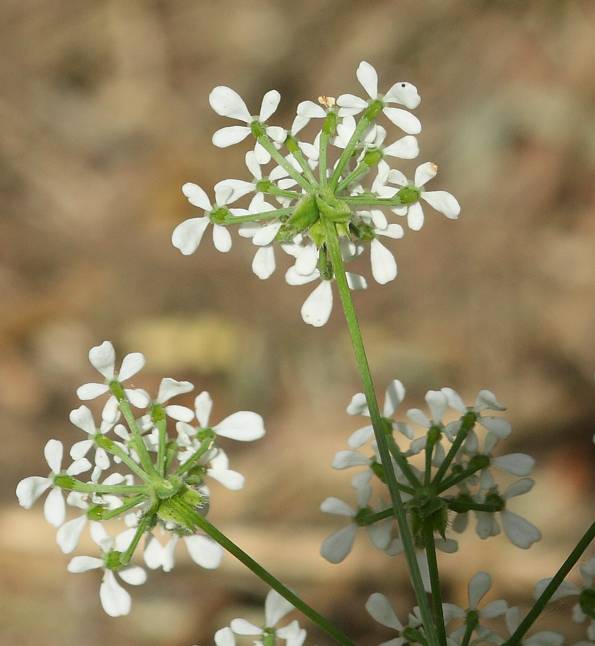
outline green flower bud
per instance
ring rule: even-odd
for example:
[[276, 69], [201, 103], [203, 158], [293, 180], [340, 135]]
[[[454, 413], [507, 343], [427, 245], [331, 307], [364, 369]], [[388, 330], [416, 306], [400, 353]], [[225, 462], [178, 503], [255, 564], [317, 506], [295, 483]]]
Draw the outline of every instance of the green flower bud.
[[313, 195], [307, 195], [300, 200], [286, 224], [287, 228], [294, 232], [293, 235], [308, 229], [319, 219], [320, 215], [316, 197]]
[[381, 150], [377, 149], [369, 149], [364, 156], [363, 161], [366, 165], [371, 167], [376, 165], [383, 159], [383, 154]]

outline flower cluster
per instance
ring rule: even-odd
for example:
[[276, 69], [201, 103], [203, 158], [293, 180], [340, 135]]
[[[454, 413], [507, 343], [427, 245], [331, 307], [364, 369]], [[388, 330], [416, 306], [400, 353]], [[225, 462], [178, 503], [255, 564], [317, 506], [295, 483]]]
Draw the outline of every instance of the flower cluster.
[[274, 646], [282, 640], [286, 646], [302, 646], [308, 633], [301, 627], [296, 619], [283, 626], [278, 627], [278, 623], [289, 613], [294, 610], [293, 606], [274, 590], [270, 590], [265, 601], [265, 617], [264, 626], [258, 626], [243, 618], [236, 618], [231, 621], [230, 625], [220, 629], [216, 632], [214, 639], [216, 646], [235, 646], [237, 642], [236, 637], [250, 637], [250, 642], [255, 646]]
[[[27, 509], [49, 489], [44, 505], [45, 519], [57, 528], [57, 542], [64, 553], [73, 553], [86, 527], [100, 550], [100, 556], [74, 556], [68, 565], [69, 572], [78, 573], [96, 569], [103, 571], [99, 597], [106, 613], [112, 616], [128, 614], [131, 606], [130, 594], [117, 580], [133, 585], [145, 583], [146, 571], [138, 565], [131, 565], [134, 553], [142, 540], [144, 561], [150, 569], [172, 570], [176, 543], [183, 540], [192, 561], [205, 568], [218, 568], [223, 551], [219, 544], [199, 531], [205, 527], [210, 498], [208, 480], [212, 479], [234, 491], [244, 485], [243, 475], [230, 469], [227, 456], [218, 443], [223, 438], [247, 442], [261, 438], [265, 433], [262, 418], [253, 412], [243, 411], [232, 414], [215, 425], [210, 422], [212, 401], [208, 393], [202, 392], [195, 399], [194, 410], [170, 402], [175, 396], [191, 392], [194, 387], [190, 382], [164, 378], [154, 399], [142, 389], [123, 386], [144, 367], [145, 359], [141, 353], [126, 355], [117, 371], [114, 347], [107, 341], [89, 351], [89, 361], [105, 379], [100, 383], [87, 383], [76, 391], [80, 399], [89, 400], [108, 395], [98, 424], [89, 408], [84, 404], [70, 412], [70, 422], [86, 435], [69, 448], [70, 464], [64, 469], [64, 446], [59, 440], [49, 439], [43, 452], [50, 471], [46, 477], [32, 476], [18, 482], [16, 493], [20, 504]], [[121, 521], [121, 530], [114, 537], [103, 524], [114, 519]], [[66, 506], [73, 509], [76, 515], [67, 521]], [[164, 544], [157, 536], [158, 532], [167, 538]]]
[[[490, 391], [481, 390], [473, 406], [467, 407], [457, 393], [449, 388], [428, 392], [425, 398], [429, 409], [428, 414], [419, 409], [408, 409], [405, 421], [396, 421], [395, 414], [406, 394], [401, 381], [393, 380], [386, 390], [382, 417], [398, 483], [413, 532], [423, 577], [427, 574], [426, 549], [430, 538], [437, 548], [452, 553], [459, 547], [449, 531], [463, 532], [468, 524], [470, 514], [474, 514], [476, 532], [482, 540], [495, 535], [503, 529], [509, 540], [525, 550], [541, 537], [535, 526], [510, 509], [512, 498], [527, 493], [533, 485], [530, 475], [535, 462], [530, 456], [519, 453], [495, 455], [497, 445], [512, 432], [505, 418], [490, 413], [505, 410]], [[368, 424], [352, 433], [348, 440], [349, 449], [337, 452], [332, 464], [335, 469], [359, 469], [352, 479], [357, 502], [355, 508], [334, 497], [328, 498], [321, 505], [322, 511], [349, 517], [351, 522], [324, 540], [321, 550], [323, 557], [334, 563], [340, 562], [350, 553], [358, 528], [364, 527], [375, 547], [393, 556], [403, 549], [391, 507], [386, 505], [381, 494], [373, 501], [376, 483], [385, 484], [385, 473], [379, 457], [372, 426]], [[347, 407], [348, 414], [370, 417], [364, 394], [357, 393]], [[502, 490], [493, 476], [496, 470], [518, 478]], [[449, 408], [460, 414], [459, 419], [446, 424], [444, 418]], [[483, 438], [479, 437], [478, 428], [484, 429]], [[423, 429], [421, 434], [416, 434], [415, 427]]]
[[[241, 97], [229, 87], [218, 86], [210, 93], [210, 104], [216, 113], [244, 124], [223, 127], [213, 135], [213, 143], [220, 147], [235, 145], [252, 135], [256, 147], [246, 153], [246, 166], [251, 176], [250, 180], [230, 179], [222, 180], [214, 186], [214, 201], [195, 183], [185, 183], [181, 190], [192, 205], [202, 210], [204, 214], [184, 221], [175, 228], [171, 241], [185, 256], [196, 251], [208, 226], [212, 224], [213, 242], [217, 250], [228, 253], [233, 243], [228, 227], [237, 224], [239, 235], [250, 239], [256, 250], [251, 268], [260, 279], [268, 279], [276, 269], [276, 247], [294, 259], [284, 277], [289, 285], [299, 285], [320, 281], [301, 308], [303, 321], [315, 326], [323, 326], [331, 315], [333, 299], [332, 281], [344, 273], [344, 263], [354, 261], [369, 247], [372, 275], [380, 285], [392, 281], [397, 276], [397, 264], [392, 253], [379, 239], [401, 239], [405, 228], [394, 219], [403, 218], [410, 230], [418, 231], [424, 224], [423, 202], [452, 220], [461, 212], [458, 202], [450, 193], [440, 190], [426, 190], [426, 185], [437, 173], [437, 166], [430, 162], [419, 163], [410, 181], [400, 170], [389, 167], [393, 159], [412, 160], [420, 154], [416, 136], [421, 132], [421, 122], [411, 111], [419, 106], [420, 97], [415, 86], [407, 82], [396, 82], [383, 93], [379, 92], [377, 73], [369, 63], [361, 62], [357, 70], [357, 77], [367, 96], [363, 98], [349, 94], [300, 103], [290, 130], [267, 123], [279, 105], [281, 95], [273, 89], [264, 95], [258, 116], [252, 115]], [[401, 131], [397, 140], [386, 144], [387, 130], [376, 121], [382, 116]], [[366, 279], [357, 273], [347, 272], [346, 277], [350, 289], [367, 288]], [[298, 138], [313, 120], [321, 124], [318, 133], [307, 141]], [[251, 196], [250, 202], [239, 208], [237, 200]]]

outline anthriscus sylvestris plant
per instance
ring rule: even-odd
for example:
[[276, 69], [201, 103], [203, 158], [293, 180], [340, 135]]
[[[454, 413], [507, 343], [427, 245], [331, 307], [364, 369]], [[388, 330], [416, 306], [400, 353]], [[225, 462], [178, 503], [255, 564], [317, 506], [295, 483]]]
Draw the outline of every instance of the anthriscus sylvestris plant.
[[[172, 244], [187, 256], [196, 252], [208, 227], [217, 251], [230, 252], [233, 228], [256, 247], [251, 269], [263, 281], [273, 275], [280, 257], [289, 257], [285, 278], [289, 285], [317, 284], [300, 308], [303, 321], [318, 328], [328, 322], [337, 292], [349, 332], [363, 391], [354, 395], [346, 409], [349, 415], [363, 417], [366, 424], [346, 437], [347, 448], [336, 453], [332, 468], [352, 470], [353, 502], [329, 496], [321, 504], [322, 511], [342, 518], [339, 528], [323, 541], [320, 554], [331, 563], [343, 562], [360, 532], [389, 557], [403, 556], [417, 603], [407, 617], [398, 617], [388, 597], [374, 592], [365, 603], [370, 617], [388, 630], [384, 646], [496, 644], [559, 645], [565, 637], [552, 631], [527, 634], [547, 603], [563, 596], [574, 597], [573, 620], [588, 627], [582, 645], [595, 644], [595, 558], [581, 564], [582, 584], [564, 581], [595, 536], [595, 523], [591, 525], [555, 575], [536, 584], [534, 605], [525, 617], [503, 600], [484, 601], [493, 580], [481, 570], [469, 581], [467, 602], [462, 607], [442, 599], [437, 551], [451, 553], [458, 549], [457, 535], [470, 529], [483, 540], [503, 532], [514, 545], [525, 550], [542, 537], [539, 530], [515, 511], [516, 498], [531, 492], [534, 461], [529, 455], [501, 450], [512, 430], [494, 393], [483, 388], [471, 404], [449, 387], [426, 392], [427, 410], [411, 409], [402, 414], [405, 386], [397, 379], [389, 383], [380, 409], [368, 363], [351, 292], [369, 286], [365, 276], [346, 270], [350, 262], [369, 253], [372, 279], [383, 286], [398, 275], [391, 242], [423, 228], [426, 213], [434, 211], [450, 219], [458, 218], [461, 206], [450, 192], [426, 188], [438, 173], [433, 162], [415, 163], [407, 174], [392, 166], [398, 161], [418, 158], [421, 121], [412, 113], [421, 101], [416, 86], [402, 80], [380, 88], [375, 68], [363, 61], [356, 71], [365, 97], [349, 94], [303, 101], [289, 129], [269, 123], [281, 100], [278, 91], [267, 91], [255, 116], [235, 91], [222, 85], [212, 90], [208, 101], [217, 114], [234, 121], [213, 133], [213, 144], [224, 148], [250, 139], [254, 144], [245, 154], [248, 179], [222, 179], [209, 194], [195, 183], [185, 183], [182, 192], [199, 213], [178, 225], [172, 234]], [[212, 481], [230, 489], [241, 489], [244, 477], [231, 469], [224, 448], [226, 440], [253, 441], [264, 436], [264, 423], [258, 414], [241, 410], [213, 425], [209, 393], [198, 394], [194, 410], [170, 402], [175, 396], [191, 392], [193, 384], [164, 377], [155, 398], [128, 382], [145, 365], [142, 353], [127, 354], [118, 370], [113, 346], [106, 342], [90, 350], [89, 359], [104, 379], [81, 386], [76, 393], [82, 401], [107, 398], [95, 416], [84, 403], [70, 413], [70, 422], [84, 434], [69, 450], [70, 462], [65, 466], [63, 444], [50, 438], [44, 450], [50, 474], [26, 478], [17, 485], [18, 502], [27, 509], [45, 492], [44, 517], [57, 528], [57, 541], [64, 553], [72, 554], [85, 530], [99, 547], [95, 556], [73, 556], [67, 567], [73, 573], [100, 570], [100, 602], [112, 617], [130, 613], [131, 597], [124, 585], [142, 585], [147, 577], [134, 555], [150, 569], [172, 570], [177, 543], [183, 543], [191, 559], [204, 568], [216, 568], [227, 550], [270, 586], [262, 626], [239, 618], [218, 630], [213, 641], [219, 646], [245, 643], [300, 646], [308, 636], [296, 620], [278, 625], [289, 611], [299, 610], [338, 644], [355, 644], [346, 634], [305, 602], [208, 521]], [[319, 133], [304, 140], [299, 137], [315, 122]], [[506, 473], [507, 485], [498, 481]]]

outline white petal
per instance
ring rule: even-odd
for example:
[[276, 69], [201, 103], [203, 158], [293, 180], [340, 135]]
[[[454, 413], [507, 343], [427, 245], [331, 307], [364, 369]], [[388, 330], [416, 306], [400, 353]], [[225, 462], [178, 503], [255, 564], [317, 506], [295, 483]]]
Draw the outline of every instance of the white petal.
[[63, 495], [61, 489], [55, 488], [51, 490], [46, 498], [44, 505], [44, 516], [47, 521], [55, 527], [58, 527], [64, 523], [65, 517], [65, 504]]
[[146, 571], [141, 567], [137, 566], [133, 566], [118, 571], [118, 576], [124, 581], [129, 584], [134, 585], [140, 585], [146, 582], [147, 578]]
[[502, 525], [507, 536], [512, 543], [523, 549], [528, 549], [532, 544], [541, 539], [541, 533], [532, 523], [508, 510], [501, 511]]
[[144, 560], [147, 566], [151, 569], [158, 569], [162, 563], [162, 558], [163, 548], [160, 542], [155, 537], [151, 536], [147, 542], [143, 554]]
[[266, 246], [258, 249], [252, 261], [252, 270], [256, 276], [262, 280], [268, 279], [274, 272], [276, 268], [275, 254], [273, 246]]
[[431, 422], [423, 412], [419, 409], [411, 409], [407, 411], [407, 417], [417, 424], [423, 427], [428, 428], [431, 426]]
[[212, 143], [219, 148], [223, 148], [231, 146], [241, 142], [250, 135], [250, 128], [243, 126], [228, 126], [215, 131], [212, 137]]
[[503, 439], [507, 438], [511, 434], [512, 430], [511, 424], [505, 419], [501, 417], [481, 416], [478, 421], [483, 426], [491, 432], [495, 434], [498, 438]]
[[306, 276], [312, 274], [316, 268], [318, 260], [318, 250], [315, 244], [308, 244], [302, 248], [297, 257], [295, 265], [295, 270], [300, 274]]
[[251, 116], [245, 103], [238, 93], [226, 86], [217, 86], [211, 92], [209, 96], [209, 102], [212, 108], [217, 114], [249, 123], [251, 120]]
[[423, 186], [434, 177], [436, 176], [438, 169], [437, 165], [432, 162], [426, 162], [419, 165], [416, 169], [414, 177], [414, 182], [416, 187], [421, 187]]
[[448, 406], [448, 402], [446, 396], [440, 391], [433, 391], [431, 390], [426, 393], [425, 399], [430, 409], [432, 416], [432, 421], [437, 424], [441, 422]]
[[280, 93], [276, 90], [270, 90], [263, 97], [260, 110], [259, 119], [262, 122], [266, 121], [277, 109], [281, 98]]
[[145, 358], [143, 354], [138, 352], [125, 355], [118, 373], [118, 380], [122, 382], [130, 378], [139, 372], [145, 366]]
[[335, 497], [328, 497], [322, 502], [320, 508], [322, 512], [350, 517], [354, 517], [355, 513], [352, 507], [343, 501]]
[[216, 569], [220, 565], [223, 555], [223, 548], [217, 543], [208, 537], [199, 535], [184, 537], [184, 541], [187, 547], [189, 555], [194, 562], [206, 569]]
[[230, 622], [230, 626], [234, 633], [241, 635], [256, 635], [260, 636], [262, 633], [262, 628], [255, 625], [242, 618], [235, 618]]
[[351, 448], [355, 449], [360, 448], [374, 437], [373, 426], [367, 426], [353, 432], [349, 438], [347, 443]]
[[450, 219], [457, 219], [461, 211], [459, 203], [453, 195], [445, 191], [423, 191], [420, 197], [432, 206], [436, 210]]
[[419, 134], [421, 131], [421, 123], [417, 117], [409, 112], [400, 108], [386, 107], [382, 110], [389, 120], [408, 134], [413, 135]]
[[266, 246], [271, 244], [275, 238], [282, 224], [281, 222], [277, 222], [264, 226], [257, 230], [252, 239], [253, 244], [257, 246]]
[[366, 528], [369, 538], [375, 547], [380, 550], [385, 550], [388, 546], [391, 540], [391, 533], [393, 521], [389, 518], [367, 526]]
[[449, 406], [454, 409], [463, 414], [467, 413], [467, 408], [464, 403], [460, 396], [454, 389], [445, 387], [440, 390], [445, 394], [448, 401]]
[[195, 252], [200, 243], [209, 221], [209, 217], [200, 217], [196, 218], [191, 218], [184, 221], [175, 228], [172, 234], [172, 242], [173, 246], [180, 250], [185, 255], [189, 255]]
[[227, 417], [212, 429], [219, 435], [240, 441], [251, 441], [264, 437], [265, 431], [262, 417], [254, 412], [246, 411], [239, 411]]
[[165, 411], [168, 416], [175, 420], [184, 422], [189, 423], [193, 420], [194, 416], [194, 412], [190, 409], [184, 406], [178, 405], [169, 405], [165, 407]]
[[385, 284], [393, 280], [397, 275], [397, 265], [393, 255], [386, 247], [375, 238], [371, 243], [370, 249], [372, 273], [375, 280], [380, 284]]
[[222, 225], [214, 224], [213, 229], [213, 241], [215, 248], [219, 251], [223, 253], [228, 253], [232, 246], [232, 240], [231, 235], [228, 229]]
[[214, 638], [216, 646], [235, 646], [236, 644], [235, 637], [230, 627], [225, 627], [220, 629], [215, 633]]
[[399, 631], [403, 630], [403, 627], [387, 598], [383, 595], [379, 593], [373, 593], [368, 599], [365, 605], [366, 610], [371, 616], [375, 620], [379, 623], [385, 626]]
[[330, 281], [323, 280], [313, 291], [308, 297], [301, 308], [301, 315], [305, 323], [309, 324], [315, 327], [320, 327], [326, 324], [332, 311], [333, 300], [332, 289]]
[[326, 118], [326, 112], [322, 106], [312, 101], [304, 101], [299, 103], [297, 107], [297, 114], [304, 117], [309, 118]]
[[342, 94], [337, 99], [337, 105], [341, 108], [346, 108], [346, 111], [339, 111], [340, 116], [345, 116], [351, 114], [356, 114], [367, 107], [368, 102], [352, 94]]
[[374, 224], [375, 229], [382, 230], [386, 229], [388, 225], [388, 221], [385, 215], [381, 210], [377, 209], [372, 209], [370, 213], [372, 220], [373, 226]]
[[76, 426], [90, 435], [94, 435], [97, 431], [93, 416], [89, 408], [82, 404], [80, 407], [71, 411], [69, 415], [70, 421]]
[[117, 582], [113, 572], [109, 570], [106, 570], [100, 588], [100, 600], [105, 611], [109, 616], [116, 617], [129, 614], [131, 607], [131, 599], [129, 593]]
[[378, 92], [377, 85], [378, 87], [378, 80], [377, 73], [373, 66], [363, 60], [359, 65], [356, 74], [358, 80], [372, 99], [376, 99]]
[[125, 388], [125, 393], [128, 399], [132, 405], [138, 408], [143, 408], [147, 407], [150, 402], [150, 398], [146, 392], [142, 389], [135, 389]]
[[491, 391], [483, 389], [479, 393], [476, 399], [475, 406], [474, 405], [475, 410], [479, 412], [488, 409], [493, 410], [502, 411], [506, 410], [506, 407], [499, 403], [495, 396]]
[[337, 452], [332, 462], [332, 468], [337, 469], [341, 469], [350, 468], [356, 466], [368, 466], [370, 463], [370, 459], [364, 455], [355, 451], [344, 450]]
[[486, 572], [481, 571], [475, 574], [470, 581], [468, 585], [468, 596], [470, 608], [476, 608], [481, 600], [489, 590], [491, 587], [492, 581], [490, 575]]
[[180, 381], [170, 378], [165, 378], [161, 380], [157, 398], [157, 402], [163, 404], [175, 396], [187, 393], [193, 390], [194, 387], [192, 383], [188, 381]]
[[33, 476], [22, 479], [18, 484], [16, 490], [16, 494], [20, 505], [26, 509], [31, 508], [35, 501], [52, 485], [52, 481], [49, 478], [36, 476]]
[[360, 290], [367, 289], [367, 282], [364, 276], [350, 272], [346, 272], [346, 277], [348, 285], [351, 290]]
[[103, 567], [103, 563], [102, 559], [88, 556], [76, 556], [72, 558], [67, 567], [68, 572], [73, 573], [80, 573]]
[[200, 208], [206, 211], [210, 211], [212, 207], [211, 203], [205, 191], [197, 184], [188, 182], [182, 186], [182, 192], [191, 204]]
[[61, 469], [61, 464], [63, 456], [63, 447], [62, 442], [54, 439], [49, 439], [44, 448], [44, 455], [47, 463], [53, 473], [59, 473]]
[[419, 155], [419, 147], [417, 139], [411, 135], [406, 135], [383, 149], [383, 154], [403, 159], [413, 159]]
[[388, 181], [393, 184], [396, 184], [400, 186], [404, 186], [408, 185], [408, 181], [405, 175], [400, 171], [396, 169], [391, 169], [388, 176]]
[[[287, 132], [284, 128], [276, 126], [270, 126], [266, 128], [266, 134], [275, 142], [279, 144], [284, 143], [287, 137]], [[297, 164], [294, 165], [297, 167]]]
[[330, 535], [323, 541], [320, 552], [325, 559], [332, 563], [337, 564], [343, 561], [352, 549], [357, 530], [357, 527], [353, 522], [347, 526]]
[[419, 202], [414, 202], [416, 203], [410, 205], [407, 210], [407, 222], [410, 229], [414, 231], [419, 231], [423, 227], [424, 219], [424, 215], [422, 207]]
[[202, 391], [195, 399], [194, 405], [197, 418], [202, 428], [207, 428], [209, 424], [209, 420], [213, 403], [211, 396], [207, 391]]
[[115, 359], [115, 351], [113, 345], [108, 341], [104, 341], [103, 343], [92, 348], [89, 352], [89, 362], [107, 379], [111, 379], [114, 373]]
[[420, 97], [416, 87], [412, 84], [408, 82], [396, 82], [385, 95], [385, 100], [393, 100], [403, 105], [409, 109], [415, 109], [421, 103], [421, 97]]
[[285, 275], [285, 279], [288, 284], [293, 286], [297, 285], [301, 285], [309, 283], [319, 278], [319, 274], [318, 270], [307, 276], [303, 276], [296, 271], [294, 265], [287, 270]]
[[265, 621], [267, 627], [273, 627], [286, 615], [294, 609], [294, 606], [277, 592], [275, 590], [271, 590], [267, 595], [265, 602]]
[[502, 600], [495, 600], [485, 605], [479, 612], [479, 616], [483, 619], [492, 619], [504, 615], [507, 609], [508, 605], [506, 601]]
[[109, 391], [109, 387], [105, 384], [93, 383], [88, 383], [80, 386], [77, 390], [77, 397], [82, 400], [89, 400], [94, 399], [100, 396]]
[[403, 385], [399, 380], [395, 379], [389, 385], [386, 389], [384, 402], [383, 413], [384, 417], [392, 417], [399, 405], [403, 401], [405, 394], [405, 389]]
[[245, 156], [245, 162], [248, 169], [254, 178], [258, 180], [262, 179], [262, 172], [260, 166], [256, 158], [254, 151], [248, 151]]
[[369, 412], [366, 398], [364, 393], [356, 393], [352, 398], [348, 405], [346, 410], [349, 415], [362, 415], [369, 416]]
[[377, 235], [385, 236], [394, 239], [400, 239], [403, 237], [404, 233], [402, 226], [396, 223], [392, 223], [387, 225], [384, 230], [377, 230], [375, 231]]
[[520, 453], [515, 453], [496, 457], [491, 460], [492, 465], [497, 467], [507, 472], [517, 476], [528, 476], [531, 472], [535, 464], [535, 460], [531, 456]]
[[91, 463], [86, 458], [82, 458], [77, 460], [70, 465], [66, 471], [67, 475], [74, 476], [78, 475], [87, 471], [91, 469], [92, 467]]
[[240, 490], [244, 487], [245, 479], [243, 475], [237, 471], [226, 469], [222, 470], [214, 469], [207, 469], [207, 474], [219, 482], [228, 489], [234, 491]]

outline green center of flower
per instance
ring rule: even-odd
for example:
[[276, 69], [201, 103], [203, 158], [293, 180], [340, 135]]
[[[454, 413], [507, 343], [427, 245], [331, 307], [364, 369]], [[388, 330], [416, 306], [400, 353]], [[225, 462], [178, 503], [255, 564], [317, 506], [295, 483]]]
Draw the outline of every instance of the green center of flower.
[[421, 192], [417, 187], [411, 185], [403, 187], [398, 191], [397, 196], [400, 200], [403, 205], [409, 205], [414, 203], [418, 201], [420, 196]]

